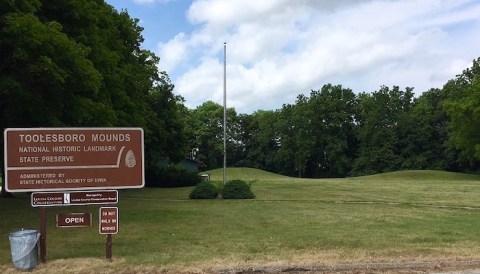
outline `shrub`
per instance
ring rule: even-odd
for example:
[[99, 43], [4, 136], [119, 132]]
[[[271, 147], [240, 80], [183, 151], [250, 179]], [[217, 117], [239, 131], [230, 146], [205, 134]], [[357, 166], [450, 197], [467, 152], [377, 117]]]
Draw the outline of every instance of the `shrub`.
[[173, 166], [163, 168], [153, 169], [146, 171], [146, 178], [145, 187], [177, 187], [194, 186], [201, 182], [201, 177], [197, 173], [191, 172], [185, 169]]
[[217, 188], [213, 183], [209, 182], [201, 182], [195, 187], [189, 195], [190, 199], [213, 199], [217, 198], [218, 193], [218, 189]]
[[241, 180], [232, 180], [227, 182], [223, 188], [221, 193], [223, 198], [226, 199], [251, 199], [255, 198], [255, 196], [251, 190], [251, 184], [247, 184], [247, 183]]

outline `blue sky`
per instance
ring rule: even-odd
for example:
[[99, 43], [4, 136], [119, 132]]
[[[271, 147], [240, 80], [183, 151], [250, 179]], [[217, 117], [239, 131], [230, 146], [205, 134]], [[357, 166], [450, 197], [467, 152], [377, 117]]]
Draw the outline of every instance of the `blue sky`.
[[320, 89], [325, 84], [339, 84], [356, 92], [372, 92], [378, 90], [381, 85], [407, 87], [413, 87], [417, 96], [430, 88], [440, 88], [450, 79], [472, 65], [472, 60], [480, 57], [480, 0], [239, 0], [106, 0], [118, 10], [127, 9], [131, 17], [139, 18], [145, 40], [143, 47], [153, 51], [161, 58], [159, 69], [167, 72], [175, 85], [175, 93], [185, 97], [187, 107], [194, 108], [208, 100], [223, 104], [223, 42], [227, 42], [227, 105], [236, 109], [238, 113], [251, 113], [257, 110], [272, 110], [280, 108], [285, 103], [294, 103], [297, 95]]
[[162, 41], [166, 42], [180, 32], [191, 32], [194, 28], [186, 19], [186, 13], [192, 1], [188, 0], [174, 1], [145, 1], [123, 0], [107, 0], [107, 3], [115, 7], [118, 11], [126, 9], [131, 17], [140, 19], [140, 25], [145, 29], [142, 33], [145, 39], [143, 47], [147, 49], [154, 50], [158, 42]]

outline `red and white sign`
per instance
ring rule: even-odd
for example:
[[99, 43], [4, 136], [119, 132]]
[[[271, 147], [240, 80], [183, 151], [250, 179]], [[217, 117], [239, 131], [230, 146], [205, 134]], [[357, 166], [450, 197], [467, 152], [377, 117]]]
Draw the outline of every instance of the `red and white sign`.
[[56, 217], [57, 223], [57, 227], [90, 227], [92, 223], [91, 213], [58, 213]]
[[117, 234], [118, 232], [118, 208], [116, 207], [101, 207], [99, 211], [99, 233], [102, 234]]
[[140, 188], [144, 186], [144, 153], [143, 130], [139, 128], [37, 128], [25, 129], [11, 128], [4, 131], [5, 163], [5, 188], [11, 192], [25, 192], [40, 191], [100, 189]]

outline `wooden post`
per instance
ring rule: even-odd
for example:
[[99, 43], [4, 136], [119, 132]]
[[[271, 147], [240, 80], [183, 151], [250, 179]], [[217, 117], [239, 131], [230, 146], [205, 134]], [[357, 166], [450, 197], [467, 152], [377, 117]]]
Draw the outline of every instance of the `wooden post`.
[[46, 253], [47, 255], [46, 248], [46, 240], [47, 236], [46, 221], [46, 207], [40, 207], [40, 235], [40, 258], [42, 263], [46, 263]]
[[111, 263], [112, 259], [112, 234], [107, 234], [106, 239], [106, 259], [110, 261]]

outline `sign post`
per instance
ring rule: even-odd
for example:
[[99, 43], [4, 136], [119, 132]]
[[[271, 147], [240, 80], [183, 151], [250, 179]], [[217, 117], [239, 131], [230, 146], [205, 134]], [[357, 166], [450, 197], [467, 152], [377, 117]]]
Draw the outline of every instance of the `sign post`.
[[46, 254], [47, 256], [46, 247], [46, 240], [47, 236], [46, 227], [47, 229], [46, 222], [46, 208], [44, 207], [40, 207], [40, 254], [40, 258], [42, 263], [46, 263]]
[[110, 261], [112, 261], [112, 234], [107, 234], [106, 239], [106, 259]]
[[118, 234], [118, 207], [101, 207], [99, 211], [99, 234], [106, 234], [106, 259], [112, 261], [112, 234]]

